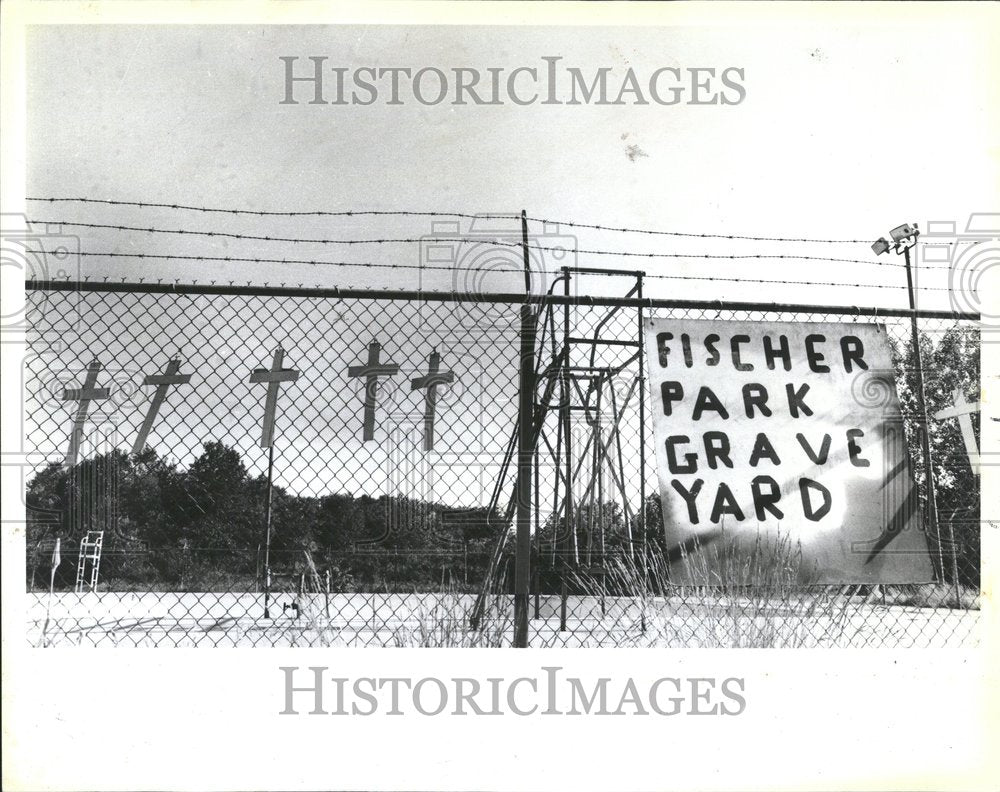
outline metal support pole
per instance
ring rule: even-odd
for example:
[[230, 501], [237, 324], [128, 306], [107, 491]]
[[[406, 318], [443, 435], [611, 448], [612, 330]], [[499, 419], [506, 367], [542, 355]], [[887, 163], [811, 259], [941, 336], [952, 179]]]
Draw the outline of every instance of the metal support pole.
[[[540, 574], [541, 562], [540, 515], [541, 511], [540, 504], [540, 486], [539, 453], [536, 438], [533, 450], [532, 466], [534, 479], [533, 490], [534, 532], [534, 550], [533, 579], [534, 593], [533, 616], [536, 620], [540, 618], [540, 591], [541, 583]], [[542, 428], [539, 424], [539, 433]]]
[[[564, 337], [561, 385], [560, 416], [565, 444], [565, 494], [563, 500], [563, 549], [560, 560], [561, 571], [560, 612], [560, 631], [567, 630], [567, 569], [571, 550], [575, 552], [575, 529], [573, 525], [572, 470], [570, 407], [571, 393], [570, 389], [569, 368], [571, 364], [569, 340], [570, 334], [570, 306], [568, 299], [564, 306]], [[570, 293], [569, 274], [568, 268], [563, 268], [564, 282], [564, 295], [567, 299]]]
[[645, 346], [642, 303], [643, 293], [643, 273], [638, 273], [637, 296], [640, 302], [637, 311], [637, 340], [639, 344], [638, 370], [639, 386], [639, 426], [640, 432], [639, 445], [639, 483], [640, 493], [639, 526], [641, 538], [641, 555], [643, 590], [640, 619], [642, 633], [646, 632], [646, 598], [648, 594], [648, 566], [646, 516], [646, 493], [645, 489], [646, 471], [645, 463], [646, 443], [646, 431], [645, 408], [646, 401], [645, 382]]
[[532, 486], [534, 389], [536, 314], [526, 305], [521, 308], [521, 337], [519, 414], [516, 547], [515, 559], [514, 646], [523, 648], [528, 646], [528, 618], [530, 587], [531, 523]]
[[[910, 248], [906, 247], [904, 252], [908, 294], [910, 310], [914, 312], [910, 315], [911, 331], [911, 341], [913, 346], [916, 369], [918, 406], [920, 411], [920, 431], [927, 481], [927, 508], [928, 520], [937, 539], [942, 581], [944, 577], [944, 562], [936, 500], [936, 490], [929, 436], [929, 422], [926, 404], [925, 386], [923, 375], [922, 355], [920, 347], [916, 310], [915, 291], [913, 283]], [[957, 602], [959, 584], [956, 553], [957, 549], [954, 539], [953, 529], [949, 520], [949, 540], [952, 550], [952, 570]]]
[[[568, 300], [564, 307], [563, 385], [563, 395], [561, 405], [561, 417], [563, 421], [566, 457], [565, 464], [565, 476], [566, 494], [564, 499], [565, 509], [565, 524], [574, 565], [579, 566], [579, 553], [577, 532], [574, 523], [572, 452], [571, 400], [572, 396], [570, 374], [571, 359], [570, 336], [570, 307]], [[564, 295], [567, 299], [570, 294], [569, 268], [563, 268], [565, 277], [564, 286]]]
[[330, 589], [330, 573], [329, 569], [326, 569], [324, 575], [324, 612], [327, 619], [330, 615], [329, 605]]
[[521, 215], [522, 237], [522, 245], [525, 281], [525, 293], [530, 300], [531, 290], [531, 277], [530, 258], [528, 244], [528, 235], [526, 210], [522, 210]]
[[269, 561], [272, 519], [273, 461], [273, 442], [268, 448], [268, 462], [265, 519], [265, 546], [264, 569], [264, 618], [269, 620], [269, 600], [271, 580], [271, 572]]

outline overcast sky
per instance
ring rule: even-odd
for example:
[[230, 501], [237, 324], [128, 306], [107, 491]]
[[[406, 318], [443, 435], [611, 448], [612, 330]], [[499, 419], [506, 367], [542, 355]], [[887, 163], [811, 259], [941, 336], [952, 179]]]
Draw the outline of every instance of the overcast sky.
[[[986, 38], [970, 25], [951, 22], [901, 28], [809, 26], [746, 30], [719, 28], [273, 27], [46, 27], [33, 29], [28, 38], [28, 195], [73, 196], [267, 210], [387, 210], [515, 212], [559, 220], [688, 232], [874, 240], [902, 221], [965, 220], [969, 212], [996, 209], [999, 178], [987, 109], [997, 104], [995, 83], [984, 71]], [[618, 85], [629, 66], [646, 77], [660, 67], [742, 68], [746, 99], [734, 106], [467, 106], [376, 103], [370, 106], [284, 105], [283, 56], [328, 55], [327, 67], [543, 68], [542, 56], [557, 56], [590, 75], [599, 67], [611, 67], [610, 84]], [[432, 231], [427, 218], [299, 218], [270, 220], [143, 209], [28, 204], [36, 219], [217, 230], [260, 235], [349, 238], [421, 236]], [[452, 274], [282, 265], [190, 264], [85, 258], [84, 273], [190, 279], [451, 288]], [[83, 250], [191, 255], [230, 255], [418, 264], [420, 245], [329, 247], [66, 228], [82, 237]], [[578, 264], [645, 269], [646, 273], [904, 285], [903, 272], [895, 267], [808, 261], [722, 261], [615, 258], [580, 254]], [[562, 228], [578, 236], [582, 248], [691, 253], [801, 254], [872, 260], [868, 244], [805, 245], [611, 234]], [[906, 291], [652, 279], [646, 294], [906, 306]], [[484, 288], [517, 290], [523, 281], [515, 276], [488, 280]], [[947, 287], [946, 270], [923, 275], [921, 286]], [[922, 294], [926, 307], [948, 307], [945, 291]], [[601, 279], [586, 290], [618, 293], [623, 286]]]

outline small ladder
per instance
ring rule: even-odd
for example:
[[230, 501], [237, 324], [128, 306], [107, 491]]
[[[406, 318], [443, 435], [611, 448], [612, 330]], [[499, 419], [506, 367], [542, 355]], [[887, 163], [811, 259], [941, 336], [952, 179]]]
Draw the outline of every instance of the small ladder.
[[96, 591], [104, 531], [88, 531], [85, 537], [81, 542], [75, 585], [75, 590], [78, 594], [83, 592], [87, 575], [86, 571], [87, 561], [91, 561], [90, 577], [88, 585], [90, 591]]

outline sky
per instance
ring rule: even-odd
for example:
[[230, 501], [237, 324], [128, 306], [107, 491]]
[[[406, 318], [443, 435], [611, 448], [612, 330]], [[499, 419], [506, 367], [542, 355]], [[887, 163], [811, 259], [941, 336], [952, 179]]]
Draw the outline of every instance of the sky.
[[[589, 224], [698, 233], [867, 240], [849, 244], [799, 244], [608, 233], [531, 223], [531, 233], [578, 249], [691, 254], [804, 255], [875, 261], [868, 244], [903, 222], [957, 221], [962, 230], [970, 212], [997, 210], [995, 86], [984, 71], [986, 34], [971, 23], [938, 19], [934, 24], [823, 26], [726, 27], [600, 28], [587, 27], [275, 26], [267, 27], [105, 26], [33, 28], [28, 36], [28, 196], [81, 197], [273, 211], [399, 210], [504, 213]], [[746, 99], [737, 105], [556, 106], [354, 105], [284, 105], [284, 56], [327, 56], [330, 67], [542, 67], [542, 56], [561, 56], [561, 65], [647, 75], [661, 67], [743, 68]], [[569, 254], [580, 265], [645, 270], [648, 296], [793, 301], [906, 307], [904, 271], [897, 266], [783, 259], [724, 261]], [[347, 238], [421, 237], [434, 231], [428, 218], [259, 218], [131, 208], [28, 202], [32, 219], [300, 237]], [[81, 272], [93, 276], [451, 289], [457, 280], [452, 272], [84, 258]], [[420, 265], [421, 244], [323, 246], [62, 227], [90, 252], [259, 257]], [[949, 308], [947, 269], [920, 273], [920, 305]], [[621, 294], [630, 284], [600, 277], [574, 286], [585, 293]], [[515, 274], [489, 277], [475, 288], [517, 292], [523, 281]], [[869, 288], [831, 287], [832, 282], [866, 284]], [[516, 268], [518, 252], [500, 255]], [[546, 251], [543, 267], [559, 267]]]
[[[564, 264], [645, 270], [647, 296], [907, 307], [901, 256], [873, 257], [869, 243], [903, 222], [955, 221], [961, 232], [970, 213], [998, 210], [996, 87], [981, 67], [989, 60], [987, 30], [936, 15], [934, 24], [912, 20], [904, 26], [814, 24], [653, 28], [416, 26], [39, 26], [27, 38], [27, 195], [38, 198], [86, 198], [259, 211], [527, 213], [533, 244], [569, 250], [561, 260], [546, 249], [538, 265], [549, 272]], [[269, 217], [88, 204], [28, 202], [29, 219], [51, 223], [84, 252], [120, 255], [83, 257], [66, 272], [72, 277], [517, 292], [524, 287], [519, 250], [504, 248], [480, 259], [481, 246], [451, 247], [458, 269], [424, 270], [434, 242], [342, 246], [87, 228], [82, 223], [314, 239], [422, 238], [441, 233], [475, 237], [484, 227], [463, 217], [447, 232], [426, 216]], [[660, 68], [742, 69], [746, 99], [735, 105], [551, 106], [421, 104], [285, 105], [284, 57], [326, 56], [331, 67], [544, 68], [544, 56], [586, 72], [608, 67], [612, 86], [631, 68], [642, 79]], [[358, 362], [368, 343], [380, 339], [388, 358], [420, 373], [428, 352], [391, 311], [382, 322], [361, 311], [345, 338], [334, 317], [329, 344], [293, 350], [291, 363], [314, 372], [298, 387], [318, 404], [331, 392], [345, 393], [345, 405], [327, 403], [321, 423], [329, 433], [317, 460], [325, 467], [368, 455], [356, 437], [361, 385], [344, 379], [343, 367]], [[277, 313], [244, 337], [224, 366], [234, 377], [265, 360], [276, 335], [308, 336], [319, 328], [282, 328]], [[234, 403], [254, 398], [243, 384], [226, 394], [205, 379], [191, 409], [196, 424], [226, 426]], [[222, 370], [209, 349], [219, 329], [208, 326], [219, 306], [207, 306], [190, 331], [198, 349], [176, 350], [207, 372]], [[570, 226], [566, 222], [695, 234], [861, 240], [832, 244], [622, 233]], [[146, 331], [115, 333], [126, 350], [124, 371], [160, 365], [147, 356], [158, 320], [151, 317]], [[950, 308], [947, 268], [919, 272], [920, 307]], [[373, 264], [377, 267], [144, 259], [134, 254], [285, 259]], [[578, 293], [622, 295], [633, 285], [629, 278], [591, 277], [573, 283]], [[69, 370], [91, 352], [85, 334], [62, 347], [58, 364]], [[60, 446], [71, 405], [62, 405], [38, 430]], [[824, 259], [670, 259], [667, 255], [810, 256]], [[192, 436], [176, 442], [161, 437], [186, 462], [198, 450]], [[246, 454], [257, 457], [249, 418], [236, 426]], [[288, 442], [303, 438], [316, 418], [304, 415]], [[461, 269], [471, 261], [501, 269], [487, 276]], [[314, 474], [304, 469], [278, 472], [279, 482]], [[489, 373], [489, 349], [468, 355]], [[511, 403], [494, 412], [499, 424], [510, 423]], [[587, 253], [593, 250], [662, 254], [652, 257]], [[378, 456], [365, 470], [388, 469], [389, 459]], [[504, 431], [485, 432], [502, 453]], [[407, 410], [420, 411], [420, 394], [409, 393]], [[38, 272], [53, 274], [62, 266], [49, 258]], [[533, 282], [536, 290], [551, 283], [551, 273]]]

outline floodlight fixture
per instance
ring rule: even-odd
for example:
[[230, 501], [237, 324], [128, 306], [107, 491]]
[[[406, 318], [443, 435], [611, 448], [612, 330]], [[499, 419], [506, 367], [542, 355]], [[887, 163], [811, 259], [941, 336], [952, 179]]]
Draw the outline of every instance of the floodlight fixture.
[[882, 237], [872, 244], [872, 250], [877, 255], [893, 250], [899, 255], [915, 245], [920, 232], [915, 224], [905, 223], [890, 230], [891, 242]]

